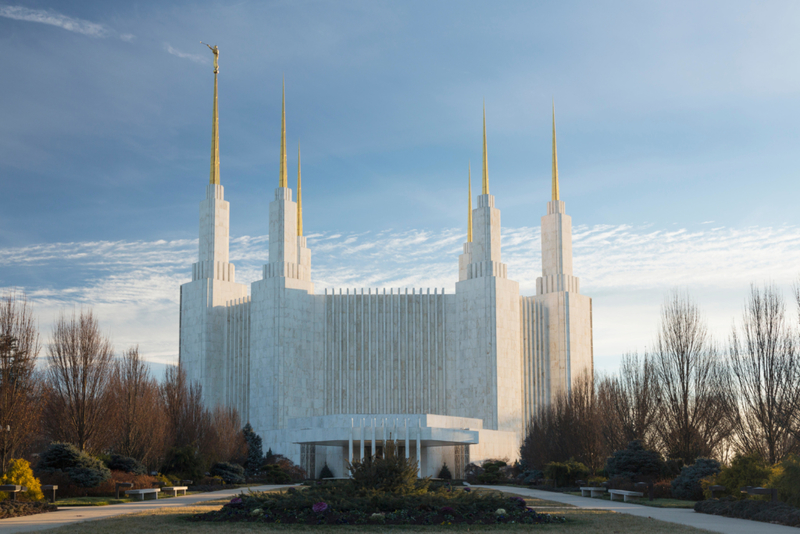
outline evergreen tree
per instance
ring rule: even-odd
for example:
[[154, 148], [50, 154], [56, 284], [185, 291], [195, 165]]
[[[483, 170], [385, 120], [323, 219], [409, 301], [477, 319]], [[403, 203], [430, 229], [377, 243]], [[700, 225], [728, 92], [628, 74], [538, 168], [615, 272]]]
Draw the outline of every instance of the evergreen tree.
[[242, 430], [248, 449], [247, 458], [245, 464], [245, 468], [248, 475], [251, 475], [259, 470], [264, 461], [262, 447], [262, 438], [255, 433], [249, 421]]

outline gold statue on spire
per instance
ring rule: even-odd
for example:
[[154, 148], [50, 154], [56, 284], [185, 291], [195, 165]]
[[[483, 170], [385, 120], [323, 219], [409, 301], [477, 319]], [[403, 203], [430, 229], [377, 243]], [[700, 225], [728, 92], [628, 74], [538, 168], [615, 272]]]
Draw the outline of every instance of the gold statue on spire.
[[472, 229], [472, 213], [471, 190], [471, 163], [468, 162], [468, 194], [469, 198], [468, 205], [468, 227], [467, 242], [473, 242]]
[[218, 46], [211, 47], [210, 45], [200, 42], [207, 45], [214, 55], [214, 93], [212, 123], [212, 138], [210, 168], [210, 184], [220, 185], [219, 157], [219, 145], [218, 122], [218, 85], [217, 81], [219, 68], [218, 67], [218, 61], [219, 51]]
[[555, 120], [554, 102], [553, 100], [552, 123], [552, 200], [555, 201], [559, 200], [558, 164], [557, 157], [556, 129]]
[[482, 190], [482, 194], [489, 194], [488, 162], [487, 149], [486, 128], [485, 107], [485, 103], [484, 101], [483, 112], [483, 167]]
[[286, 144], [286, 132], [285, 109], [285, 78], [283, 84], [282, 112], [281, 131], [280, 162], [279, 188], [284, 188], [288, 187], [288, 174], [287, 167]]
[[298, 164], [297, 187], [297, 236], [303, 236], [302, 209], [301, 184], [301, 166], [300, 145], [298, 141]]

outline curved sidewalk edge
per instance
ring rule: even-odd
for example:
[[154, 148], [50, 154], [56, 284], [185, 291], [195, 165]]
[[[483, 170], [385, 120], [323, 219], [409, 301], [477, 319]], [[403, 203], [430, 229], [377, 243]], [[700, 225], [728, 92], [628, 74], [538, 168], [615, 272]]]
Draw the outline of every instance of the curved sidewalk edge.
[[751, 534], [755, 532], [762, 534], [798, 534], [799, 530], [794, 527], [773, 524], [742, 519], [738, 519], [699, 513], [691, 509], [659, 508], [617, 501], [613, 502], [595, 498], [583, 497], [559, 493], [517, 487], [499, 486], [472, 486], [488, 489], [494, 489], [523, 496], [558, 502], [586, 509], [606, 510], [621, 513], [689, 526], [713, 532], [728, 534]]
[[122, 515], [158, 509], [193, 505], [202, 502], [226, 498], [230, 498], [243, 492], [252, 491], [262, 491], [293, 487], [293, 485], [268, 485], [217, 491], [156, 500], [140, 501], [128, 503], [104, 506], [64, 507], [55, 512], [34, 515], [0, 520], [0, 534], [12, 534], [38, 531], [57, 528], [62, 526], [85, 521], [104, 519]]

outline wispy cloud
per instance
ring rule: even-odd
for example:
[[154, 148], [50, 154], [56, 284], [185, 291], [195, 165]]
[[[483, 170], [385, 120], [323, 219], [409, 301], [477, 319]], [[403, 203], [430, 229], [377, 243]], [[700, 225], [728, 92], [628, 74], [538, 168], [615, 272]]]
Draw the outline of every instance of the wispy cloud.
[[[724, 337], [750, 282], [769, 280], [786, 286], [796, 280], [800, 263], [800, 226], [730, 228], [726, 227], [668, 230], [647, 227], [595, 225], [574, 227], [574, 271], [581, 279], [582, 292], [595, 298], [595, 351], [600, 367], [614, 366], [616, 355], [649, 342], [663, 294], [675, 286], [688, 287], [709, 311], [711, 326], [719, 326]], [[47, 335], [49, 322], [65, 307], [93, 306], [121, 348], [137, 342], [148, 359], [161, 363], [174, 362], [177, 356], [179, 285], [188, 281], [197, 252], [197, 240], [55, 243], [0, 249], [0, 286], [22, 286], [35, 304]], [[461, 230], [449, 229], [436, 232], [415, 230], [401, 232], [385, 231], [342, 234], [332, 232], [307, 235], [312, 254], [312, 271], [318, 293], [327, 288], [394, 287], [442, 288], [452, 293], [457, 279], [457, 260], [465, 236]], [[534, 295], [536, 278], [541, 272], [540, 230], [533, 227], [503, 229], [503, 261], [509, 264], [509, 276], [520, 283], [522, 294]], [[261, 278], [261, 266], [268, 261], [268, 236], [245, 236], [231, 239], [231, 260], [236, 264], [237, 281], [247, 284]]]
[[12, 19], [33, 22], [55, 26], [69, 31], [96, 38], [104, 38], [114, 36], [118, 37], [124, 41], [129, 42], [135, 38], [132, 34], [120, 34], [105, 25], [64, 15], [53, 11], [41, 9], [33, 9], [20, 6], [12, 6], [0, 6], [0, 16]]
[[196, 63], [205, 64], [209, 61], [207, 57], [199, 54], [194, 54], [183, 52], [173, 47], [168, 43], [164, 43], [164, 47], [166, 51], [170, 54], [183, 59], [187, 59]]

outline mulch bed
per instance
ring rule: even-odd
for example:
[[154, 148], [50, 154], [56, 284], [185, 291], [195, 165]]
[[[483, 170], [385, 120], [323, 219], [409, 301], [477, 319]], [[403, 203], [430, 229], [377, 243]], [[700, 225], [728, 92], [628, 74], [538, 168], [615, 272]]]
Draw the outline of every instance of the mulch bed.
[[800, 527], [800, 510], [785, 503], [746, 499], [740, 500], [728, 497], [723, 499], [715, 499], [697, 502], [694, 508], [696, 512], [742, 519], [746, 519], [770, 523], [776, 523], [794, 527]]
[[32, 515], [49, 512], [53, 512], [57, 510], [57, 506], [43, 502], [31, 502], [9, 501], [0, 501], [0, 519], [18, 517]]

